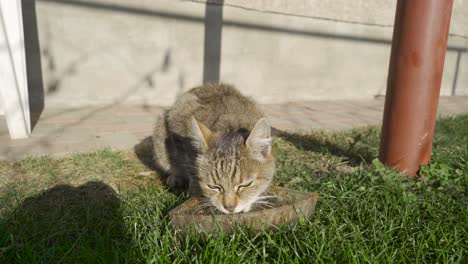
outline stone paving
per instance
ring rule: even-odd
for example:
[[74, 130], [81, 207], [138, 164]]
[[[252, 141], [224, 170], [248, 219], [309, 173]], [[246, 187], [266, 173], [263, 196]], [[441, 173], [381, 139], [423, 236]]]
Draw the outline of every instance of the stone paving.
[[[160, 107], [147, 107], [124, 105], [111, 105], [107, 106], [72, 109], [46, 109], [42, 114], [30, 138], [17, 140], [10, 140], [4, 117], [0, 115], [0, 159], [20, 159], [28, 156], [47, 155], [58, 157], [72, 153], [88, 152], [107, 147], [114, 149], [131, 149], [150, 135], [157, 115], [164, 109]], [[377, 125], [381, 123], [384, 101], [383, 97], [372, 100], [352, 101], [323, 101], [293, 102], [284, 104], [262, 105], [274, 128], [285, 131], [294, 132], [305, 132], [318, 129], [329, 130], [339, 130], [368, 125]], [[468, 97], [456, 96], [458, 97], [441, 97], [438, 114], [444, 116], [468, 112]]]

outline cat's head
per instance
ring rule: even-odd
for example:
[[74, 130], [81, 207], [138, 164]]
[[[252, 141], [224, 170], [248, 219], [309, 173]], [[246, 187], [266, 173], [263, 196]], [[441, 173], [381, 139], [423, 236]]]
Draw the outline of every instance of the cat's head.
[[272, 142], [269, 122], [264, 118], [260, 119], [253, 128], [249, 135], [246, 135], [237, 131], [226, 133], [214, 133], [208, 128], [199, 122], [194, 118], [191, 119], [191, 127], [195, 145], [200, 150], [200, 154], [197, 159], [198, 177], [198, 184], [203, 195], [220, 211], [224, 213], [232, 213], [249, 212], [256, 203], [261, 203], [261, 199], [260, 195], [268, 188], [273, 178], [275, 168], [275, 164], [271, 152]]

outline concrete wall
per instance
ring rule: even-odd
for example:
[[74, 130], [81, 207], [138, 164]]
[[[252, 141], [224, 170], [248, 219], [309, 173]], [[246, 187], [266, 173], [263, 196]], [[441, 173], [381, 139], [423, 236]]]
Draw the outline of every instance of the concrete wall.
[[[370, 98], [384, 94], [388, 67], [395, 0], [366, 1], [324, 0], [267, 1], [225, 0], [223, 5], [206, 5], [206, 1], [146, 0], [37, 0], [36, 9], [41, 71], [46, 107], [68, 107], [117, 103], [170, 105], [174, 100], [176, 95], [207, 80], [220, 80], [235, 84], [239, 89], [263, 103], [274, 103], [298, 100], [348, 99]], [[468, 38], [459, 36], [468, 36], [468, 1], [455, 0], [454, 12], [442, 88], [442, 95], [468, 95]]]

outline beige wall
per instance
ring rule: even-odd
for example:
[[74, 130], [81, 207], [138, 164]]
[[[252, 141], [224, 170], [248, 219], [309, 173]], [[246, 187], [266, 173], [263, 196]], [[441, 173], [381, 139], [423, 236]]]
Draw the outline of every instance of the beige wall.
[[[204, 68], [217, 67], [217, 61], [204, 60], [205, 34], [205, 1], [147, 0], [87, 0], [71, 2], [57, 0], [41, 0], [36, 3], [38, 29], [46, 107], [68, 107], [95, 104], [122, 103], [170, 105], [179, 92], [200, 84], [203, 80]], [[305, 1], [264, 1], [226, 0], [222, 15], [223, 21], [220, 48], [221, 55], [219, 63], [221, 80], [235, 84], [245, 93], [253, 96], [262, 103], [273, 103], [298, 100], [347, 99], [371, 98], [384, 93], [387, 73], [395, 1]], [[455, 83], [457, 95], [468, 95], [468, 39], [452, 35], [448, 41], [452, 48], [447, 52], [442, 90], [442, 95], [451, 95]], [[463, 17], [461, 12], [468, 13], [468, 2], [455, 1], [451, 34], [467, 35], [467, 16]], [[215, 55], [218, 47], [216, 29], [212, 21], [218, 21], [221, 15], [219, 6], [211, 6], [209, 10], [209, 52]], [[336, 22], [340, 20], [354, 23]]]
[[[333, 21], [344, 21], [352, 23], [358, 23], [388, 27], [392, 27], [394, 22], [394, 11], [397, 0], [333, 0], [291, 0], [287, 1], [281, 0], [184, 0], [194, 2], [223, 4], [226, 6], [236, 7], [264, 12], [277, 13], [313, 18], [327, 19]], [[450, 31], [453, 34], [468, 36], [468, 3], [463, 0], [453, 0], [452, 24]]]

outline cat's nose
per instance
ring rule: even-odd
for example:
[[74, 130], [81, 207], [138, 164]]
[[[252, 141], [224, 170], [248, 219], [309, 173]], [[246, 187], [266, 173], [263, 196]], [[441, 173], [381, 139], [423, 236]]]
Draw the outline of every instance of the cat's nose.
[[235, 210], [236, 206], [234, 205], [224, 205], [224, 207], [227, 211], [232, 212]]

